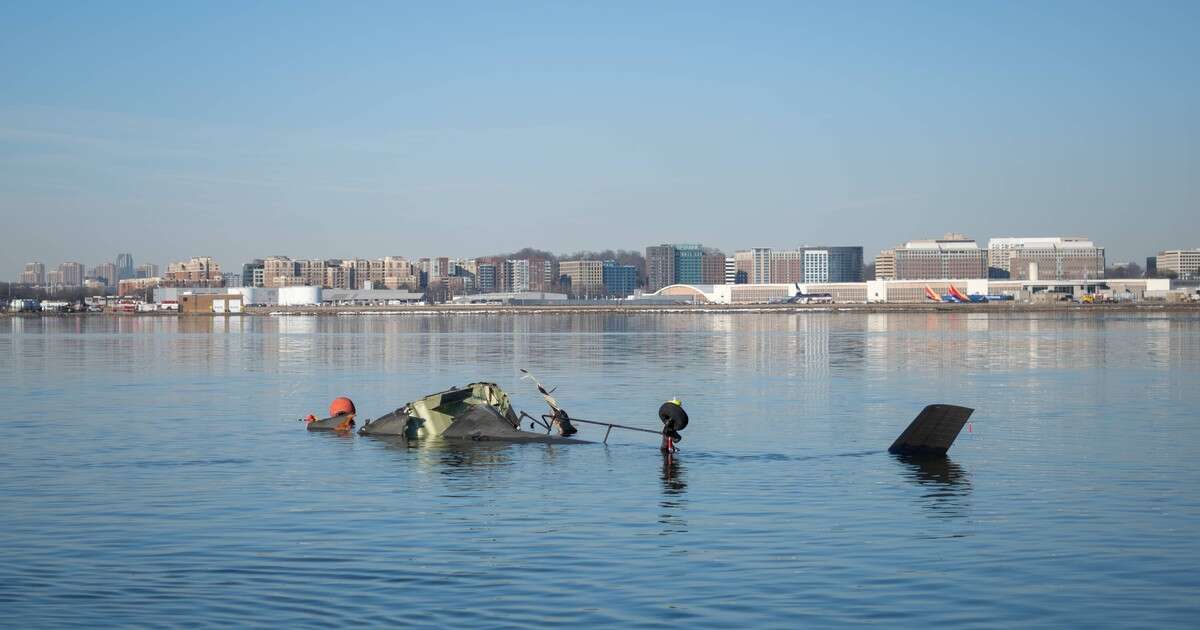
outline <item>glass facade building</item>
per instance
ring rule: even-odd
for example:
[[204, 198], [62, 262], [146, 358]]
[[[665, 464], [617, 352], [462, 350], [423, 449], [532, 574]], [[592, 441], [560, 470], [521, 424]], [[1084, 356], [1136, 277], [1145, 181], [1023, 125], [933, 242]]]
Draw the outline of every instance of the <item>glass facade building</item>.
[[674, 248], [675, 268], [675, 283], [682, 284], [703, 284], [703, 252], [699, 244], [675, 244]]
[[604, 289], [609, 296], [628, 296], [634, 293], [637, 285], [638, 268], [631, 265], [620, 265], [613, 261], [605, 261], [602, 270]]

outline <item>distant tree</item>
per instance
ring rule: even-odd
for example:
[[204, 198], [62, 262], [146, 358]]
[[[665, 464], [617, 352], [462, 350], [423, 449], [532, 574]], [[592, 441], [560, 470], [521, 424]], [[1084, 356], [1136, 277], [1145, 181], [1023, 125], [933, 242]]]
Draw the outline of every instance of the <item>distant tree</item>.
[[1105, 278], [1122, 279], [1143, 278], [1143, 268], [1136, 263], [1132, 262], [1124, 265], [1105, 268]]

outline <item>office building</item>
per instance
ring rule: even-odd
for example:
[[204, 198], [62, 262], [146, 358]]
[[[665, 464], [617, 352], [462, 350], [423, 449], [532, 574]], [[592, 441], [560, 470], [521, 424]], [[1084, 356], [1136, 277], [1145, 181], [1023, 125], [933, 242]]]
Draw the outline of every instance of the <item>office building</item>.
[[891, 280], [896, 279], [895, 254], [895, 250], [891, 249], [882, 250], [875, 258], [874, 280]]
[[145, 263], [135, 267], [134, 276], [136, 278], [151, 278], [159, 276], [159, 267], [157, 264]]
[[497, 291], [497, 266], [493, 263], [477, 263], [477, 285], [480, 292], [493, 292]]
[[115, 262], [117, 281], [125, 279], [130, 279], [135, 277], [133, 256], [129, 253], [122, 253], [117, 255]]
[[778, 250], [762, 247], [735, 253], [734, 261], [735, 273], [745, 272], [747, 284], [780, 284], [812, 282], [862, 282], [862, 268], [863, 252], [861, 246], [804, 246], [796, 249]]
[[634, 293], [637, 287], [638, 271], [637, 267], [632, 265], [621, 265], [613, 261], [604, 261], [602, 269], [602, 279], [605, 292], [609, 297], [625, 297]]
[[989, 277], [1024, 280], [1031, 279], [1030, 265], [1035, 263], [1040, 279], [1099, 278], [1103, 276], [1105, 265], [1105, 251], [1086, 238], [1076, 237], [1004, 237], [990, 239], [988, 243], [988, 255]]
[[729, 256], [725, 258], [725, 265], [724, 284], [735, 284], [737, 281], [737, 275], [736, 258], [733, 256]]
[[647, 247], [645, 256], [647, 269], [647, 290], [655, 291], [676, 282], [676, 272], [675, 267], [676, 259], [674, 246], [667, 244]]
[[703, 250], [699, 244], [677, 244], [673, 246], [675, 259], [675, 272], [674, 283], [698, 284], [702, 282], [703, 276], [703, 266], [702, 262]]
[[1161, 251], [1156, 257], [1156, 272], [1161, 273], [1173, 272], [1179, 279], [1195, 279], [1200, 278], [1200, 249], [1193, 249], [1187, 250], [1178, 249]]
[[574, 260], [559, 262], [559, 275], [569, 279], [572, 293], [576, 295], [594, 295], [605, 287], [604, 276], [604, 262], [597, 260]]
[[947, 234], [943, 238], [910, 241], [894, 249], [896, 279], [904, 280], [988, 278], [987, 252], [979, 247], [975, 240], [959, 234]]
[[726, 258], [724, 254], [715, 250], [704, 250], [701, 256], [701, 283], [706, 284], [724, 284], [726, 273]]

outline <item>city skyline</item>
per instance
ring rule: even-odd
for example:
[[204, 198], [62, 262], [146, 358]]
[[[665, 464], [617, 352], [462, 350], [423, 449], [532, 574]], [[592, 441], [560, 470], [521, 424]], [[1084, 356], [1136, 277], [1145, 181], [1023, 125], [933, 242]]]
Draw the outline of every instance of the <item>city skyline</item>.
[[869, 255], [904, 241], [954, 231], [975, 236], [1084, 233], [1107, 245], [1111, 261], [1131, 260], [1199, 242], [1200, 160], [1192, 148], [1200, 135], [1200, 87], [1190, 62], [1200, 55], [1195, 2], [1128, 6], [1065, 2], [1047, 6], [996, 4], [843, 7], [839, 5], [476, 6], [470, 13], [439, 6], [364, 4], [358, 12], [267, 3], [239, 8], [234, 16], [208, 4], [80, 6], [67, 13], [43, 4], [6, 4], [0, 27], [6, 88], [0, 96], [0, 209], [11, 237], [0, 251], [0, 269], [16, 269], [32, 259], [106, 261], [118, 250], [163, 264], [181, 252], [204, 253], [230, 264], [277, 250], [303, 256], [441, 255], [480, 256], [539, 245], [561, 252], [608, 247], [639, 249], [643, 242], [710, 243], [726, 252], [738, 245], [783, 248], [816, 242], [861, 244]]

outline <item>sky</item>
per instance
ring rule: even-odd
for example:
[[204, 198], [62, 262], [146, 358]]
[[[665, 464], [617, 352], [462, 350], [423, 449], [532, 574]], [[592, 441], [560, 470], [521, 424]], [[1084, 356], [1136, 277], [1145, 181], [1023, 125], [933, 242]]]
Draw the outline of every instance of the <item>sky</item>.
[[253, 257], [484, 256], [531, 246], [556, 252], [644, 247], [661, 242], [698, 242], [728, 251], [758, 246], [863, 245], [868, 256], [903, 241], [957, 231], [974, 237], [1084, 235], [1107, 248], [1108, 263], [1141, 259], [1165, 248], [1200, 248], [1200, 2], [1009, 2], [545, 2], [0, 2], [0, 277], [15, 277], [25, 261], [101, 263], [130, 251], [139, 265], [210, 255], [231, 271]]

